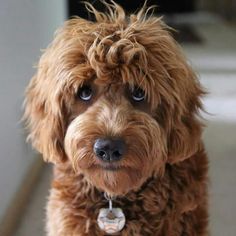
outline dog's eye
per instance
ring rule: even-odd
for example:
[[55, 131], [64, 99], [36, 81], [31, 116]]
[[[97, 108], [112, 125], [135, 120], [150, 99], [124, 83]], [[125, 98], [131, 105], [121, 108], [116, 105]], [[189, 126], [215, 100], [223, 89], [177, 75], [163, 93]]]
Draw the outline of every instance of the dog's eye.
[[141, 88], [137, 87], [135, 87], [132, 92], [132, 99], [135, 101], [140, 102], [138, 101], [143, 101], [145, 97], [145, 93]]
[[86, 85], [84, 86], [79, 89], [77, 94], [79, 98], [85, 101], [89, 101], [91, 99], [92, 95], [92, 90], [90, 86]]

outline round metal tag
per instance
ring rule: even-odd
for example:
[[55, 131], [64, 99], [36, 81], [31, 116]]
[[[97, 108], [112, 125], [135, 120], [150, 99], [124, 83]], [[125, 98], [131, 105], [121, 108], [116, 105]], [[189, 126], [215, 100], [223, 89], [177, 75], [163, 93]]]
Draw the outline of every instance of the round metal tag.
[[125, 224], [125, 216], [121, 208], [111, 208], [113, 209], [105, 208], [101, 208], [97, 220], [99, 226], [101, 230], [102, 230], [109, 234], [113, 234], [118, 232], [122, 230]]

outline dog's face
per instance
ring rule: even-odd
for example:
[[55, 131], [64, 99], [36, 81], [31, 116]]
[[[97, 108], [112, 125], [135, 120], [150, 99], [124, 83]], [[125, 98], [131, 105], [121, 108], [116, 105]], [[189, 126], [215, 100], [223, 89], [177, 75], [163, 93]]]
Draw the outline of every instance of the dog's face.
[[76, 172], [83, 173], [90, 183], [102, 190], [114, 195], [124, 194], [131, 190], [137, 190], [150, 176], [163, 174], [166, 163], [175, 163], [189, 157], [198, 148], [201, 131], [201, 125], [195, 116], [201, 106], [199, 98], [203, 92], [192, 71], [189, 67], [175, 42], [165, 28], [160, 19], [154, 18], [146, 18], [143, 11], [128, 18], [118, 5], [110, 6], [112, 13], [108, 16], [93, 10], [98, 21], [94, 23], [79, 19], [69, 20], [57, 35], [53, 42], [40, 59], [37, 73], [31, 82], [27, 90], [25, 115], [30, 131], [29, 137], [34, 145], [43, 155], [45, 159], [55, 163], [70, 162]]

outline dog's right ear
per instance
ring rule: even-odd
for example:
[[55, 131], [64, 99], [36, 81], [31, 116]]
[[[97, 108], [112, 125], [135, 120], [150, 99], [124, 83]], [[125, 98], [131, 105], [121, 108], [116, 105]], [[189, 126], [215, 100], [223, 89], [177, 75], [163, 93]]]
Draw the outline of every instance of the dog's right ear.
[[64, 151], [63, 144], [65, 128], [64, 119], [62, 98], [55, 91], [56, 89], [52, 82], [51, 78], [47, 78], [47, 69], [48, 69], [46, 65], [42, 65], [38, 70], [37, 74], [33, 77], [28, 86], [26, 92], [26, 96], [24, 104], [25, 112], [23, 117], [26, 123], [27, 128], [29, 132], [28, 138], [32, 143], [33, 147], [37, 149], [44, 156], [44, 160], [55, 163], [60, 162], [66, 160], [66, 155]]
[[[67, 124], [67, 110], [65, 104], [67, 104], [65, 93], [69, 96], [70, 90], [66, 92], [64, 91], [68, 89], [67, 77], [77, 81], [78, 73], [78, 65], [81, 58], [83, 64], [84, 58], [84, 45], [88, 40], [88, 35], [87, 33], [83, 39], [82, 31], [90, 24], [88, 21], [78, 18], [67, 21], [61, 29], [56, 32], [54, 40], [45, 51], [41, 57], [38, 65], [38, 69], [36, 75], [32, 79], [29, 84], [26, 91], [24, 119], [29, 133], [28, 140], [30, 140], [35, 148], [41, 153], [46, 161], [54, 162], [58, 162], [66, 160], [66, 155], [64, 149], [64, 140]], [[80, 76], [84, 76], [83, 72]], [[92, 43], [92, 36], [90, 40]]]

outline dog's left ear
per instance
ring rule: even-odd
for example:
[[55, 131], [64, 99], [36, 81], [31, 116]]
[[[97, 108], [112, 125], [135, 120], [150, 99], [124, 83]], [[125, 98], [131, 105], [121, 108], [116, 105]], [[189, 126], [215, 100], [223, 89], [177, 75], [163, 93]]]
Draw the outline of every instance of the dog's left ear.
[[203, 125], [200, 120], [199, 116], [199, 112], [202, 108], [201, 97], [206, 93], [201, 86], [195, 74], [192, 70], [189, 65], [185, 64], [186, 68], [184, 74], [179, 73], [172, 75], [177, 82], [176, 85], [177, 93], [174, 95], [177, 97], [176, 102], [172, 108], [167, 110], [166, 113], [168, 113], [167, 117], [170, 117], [168, 121], [167, 130], [166, 132], [168, 137], [167, 138], [168, 160], [169, 163], [174, 163], [185, 160], [193, 155], [200, 147], [202, 145], [201, 140], [202, 129]]

